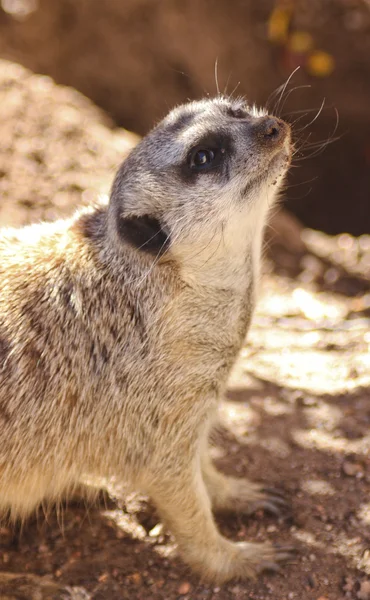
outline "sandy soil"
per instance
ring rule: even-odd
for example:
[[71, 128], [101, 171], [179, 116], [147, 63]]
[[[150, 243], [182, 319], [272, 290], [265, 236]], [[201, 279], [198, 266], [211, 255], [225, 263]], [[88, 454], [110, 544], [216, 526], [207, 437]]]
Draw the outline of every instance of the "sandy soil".
[[[126, 598], [132, 600], [236, 600], [244, 598], [259, 600], [370, 600], [370, 327], [370, 236], [355, 238], [345, 235], [332, 238], [306, 230], [304, 234], [305, 246], [273, 245], [266, 261], [260, 299], [248, 341], [231, 378], [228, 393], [220, 411], [220, 425], [214, 435], [214, 457], [221, 470], [250, 478], [284, 490], [291, 504], [291, 511], [279, 518], [259, 512], [251, 518], [238, 515], [218, 516], [218, 525], [225, 535], [236, 540], [269, 540], [298, 545], [300, 552], [294, 564], [286, 566], [280, 574], [266, 574], [257, 582], [232, 582], [221, 587], [202, 584], [178, 558], [173, 538], [161, 528], [152, 505], [140, 495], [125, 496], [118, 482], [103, 482], [107, 490], [104, 503], [94, 508], [76, 504], [45, 516], [42, 511], [21, 529], [0, 528], [0, 600], [118, 600]], [[0, 222], [19, 224], [69, 213], [77, 203], [90, 201], [98, 191], [106, 191], [114, 169], [134, 139], [120, 130], [114, 131], [103, 115], [75, 91], [55, 86], [50, 80], [33, 76], [19, 67], [0, 63], [0, 159]]]

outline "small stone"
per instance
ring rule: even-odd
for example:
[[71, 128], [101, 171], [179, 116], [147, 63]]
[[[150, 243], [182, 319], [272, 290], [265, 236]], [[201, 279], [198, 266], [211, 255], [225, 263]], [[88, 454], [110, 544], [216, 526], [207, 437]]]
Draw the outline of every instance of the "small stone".
[[182, 582], [179, 586], [177, 592], [181, 595], [185, 595], [189, 593], [191, 589], [191, 586], [189, 582]]
[[351, 592], [353, 589], [355, 584], [355, 580], [351, 577], [346, 577], [345, 579], [345, 583], [343, 587], [343, 590], [346, 592]]
[[142, 577], [141, 577], [140, 573], [136, 572], [127, 576], [127, 580], [131, 583], [135, 584], [136, 585], [141, 585], [142, 581]]
[[350, 477], [355, 477], [362, 473], [363, 473], [363, 468], [361, 464], [353, 462], [347, 460], [343, 462], [342, 469], [344, 473], [344, 474]]
[[159, 523], [153, 527], [149, 532], [149, 536], [153, 538], [158, 537], [163, 533], [163, 525], [160, 523]]
[[329, 600], [329, 598], [325, 596], [321, 596], [316, 599], [318, 600]]
[[370, 600], [370, 581], [369, 579], [361, 582], [360, 586], [360, 590], [357, 593], [357, 598], [360, 600]]
[[243, 590], [241, 586], [237, 585], [238, 586], [235, 586], [230, 590], [232, 594], [236, 596], [237, 595], [241, 594]]

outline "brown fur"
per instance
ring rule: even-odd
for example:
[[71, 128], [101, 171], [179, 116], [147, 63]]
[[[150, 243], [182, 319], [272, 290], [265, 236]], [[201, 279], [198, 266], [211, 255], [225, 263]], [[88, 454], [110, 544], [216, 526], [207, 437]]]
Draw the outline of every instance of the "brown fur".
[[[275, 549], [269, 544], [234, 543], [222, 537], [216, 528], [211, 509], [236, 509], [250, 512], [260, 507], [278, 510], [279, 498], [246, 481], [226, 477], [217, 471], [208, 457], [207, 439], [212, 417], [248, 328], [254, 304], [254, 286], [265, 215], [253, 223], [243, 245], [246, 257], [238, 262], [238, 250], [233, 254], [233, 236], [226, 237], [225, 246], [217, 246], [192, 270], [175, 248], [153, 264], [153, 257], [129, 245], [118, 246], [110, 230], [110, 207], [103, 204], [86, 210], [67, 221], [31, 226], [20, 231], [6, 229], [0, 237], [0, 488], [0, 510], [10, 510], [12, 518], [27, 516], [42, 501], [56, 501], [73, 492], [84, 474], [122, 477], [132, 486], [147, 492], [157, 505], [160, 515], [175, 535], [184, 559], [203, 576], [218, 581], [250, 576], [290, 556], [288, 551]], [[235, 285], [212, 282], [225, 269], [235, 272]]]

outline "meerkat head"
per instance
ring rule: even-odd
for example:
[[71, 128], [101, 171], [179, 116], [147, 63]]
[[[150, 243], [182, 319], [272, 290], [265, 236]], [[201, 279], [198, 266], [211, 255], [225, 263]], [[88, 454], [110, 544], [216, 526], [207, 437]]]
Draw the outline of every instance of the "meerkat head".
[[114, 229], [117, 243], [131, 246], [144, 256], [150, 254], [162, 260], [165, 256], [185, 264], [194, 255], [206, 257], [213, 252], [215, 256], [234, 250], [238, 253], [245, 242], [252, 239], [263, 227], [266, 214], [274, 199], [289, 165], [291, 154], [290, 128], [285, 122], [253, 107], [249, 107], [244, 101], [220, 97], [190, 103], [177, 107], [146, 136], [131, 153], [119, 170], [113, 185], [109, 210], [110, 224]]

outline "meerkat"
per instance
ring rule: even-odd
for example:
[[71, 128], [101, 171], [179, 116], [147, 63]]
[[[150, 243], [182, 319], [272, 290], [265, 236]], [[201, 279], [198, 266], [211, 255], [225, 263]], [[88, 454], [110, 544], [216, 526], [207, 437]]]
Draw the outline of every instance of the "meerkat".
[[120, 167], [114, 180], [109, 201], [83, 210], [70, 219], [1, 231], [0, 249], [0, 510], [14, 518], [25, 518], [42, 502], [53, 502], [72, 493], [85, 473], [118, 477], [151, 496], [164, 523], [174, 535], [184, 560], [204, 578], [218, 582], [251, 577], [290, 558], [293, 549], [265, 543], [236, 543], [223, 537], [216, 528], [212, 510], [237, 510], [249, 513], [261, 507], [277, 512], [283, 503], [279, 493], [243, 479], [228, 477], [215, 468], [208, 454], [208, 435], [217, 406], [246, 335], [254, 308], [263, 232], [269, 212], [289, 166], [292, 151], [290, 129], [286, 123], [242, 101], [219, 97], [192, 102], [173, 109], [133, 150]]

